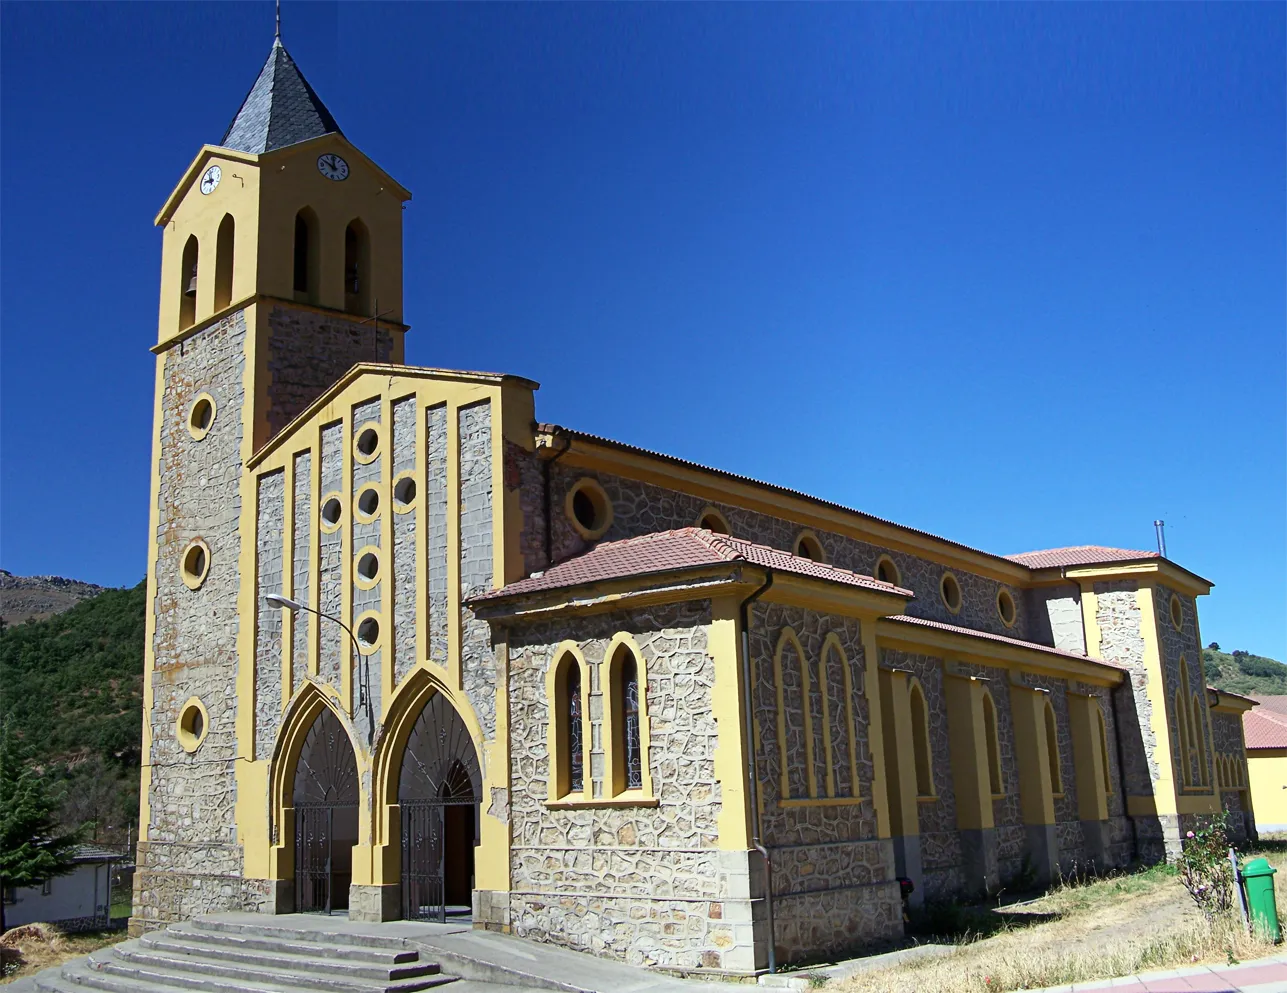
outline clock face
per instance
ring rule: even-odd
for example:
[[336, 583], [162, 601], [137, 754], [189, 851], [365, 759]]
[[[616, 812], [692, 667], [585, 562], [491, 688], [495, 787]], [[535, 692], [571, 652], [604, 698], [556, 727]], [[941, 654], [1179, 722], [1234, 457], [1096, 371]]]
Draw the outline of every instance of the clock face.
[[220, 182], [222, 173], [219, 165], [211, 165], [202, 176], [200, 184], [200, 190], [203, 195], [207, 195], [211, 193], [216, 189]]
[[343, 181], [349, 176], [349, 166], [343, 158], [333, 153], [327, 153], [320, 156], [317, 161], [319, 172], [325, 177], [334, 181]]

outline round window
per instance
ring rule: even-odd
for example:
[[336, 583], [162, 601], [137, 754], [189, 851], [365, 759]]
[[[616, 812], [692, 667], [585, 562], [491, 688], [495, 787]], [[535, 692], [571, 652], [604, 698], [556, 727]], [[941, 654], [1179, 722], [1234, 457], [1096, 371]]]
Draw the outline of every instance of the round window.
[[356, 629], [356, 637], [360, 650], [365, 654], [369, 654], [378, 648], [381, 631], [378, 617], [374, 615], [367, 615], [360, 619]]
[[804, 532], [796, 540], [794, 554], [801, 557], [817, 562], [825, 562], [825, 558], [821, 544], [815, 535], [811, 532]]
[[396, 480], [393, 490], [394, 510], [401, 512], [411, 509], [416, 499], [417, 489], [416, 481], [413, 475], [409, 474], [400, 477]]
[[1173, 593], [1170, 599], [1170, 615], [1173, 626], [1177, 631], [1181, 631], [1183, 627], [1183, 610], [1180, 598]]
[[342, 519], [343, 505], [339, 494], [329, 494], [323, 501], [320, 515], [322, 530], [328, 533], [334, 532], [339, 526]]
[[709, 506], [704, 509], [696, 526], [716, 534], [731, 535], [731, 529], [727, 521], [719, 511]]
[[181, 746], [188, 752], [194, 752], [204, 740], [208, 727], [208, 717], [204, 706], [199, 699], [193, 697], [186, 702], [181, 709], [176, 728], [176, 735]]
[[369, 546], [358, 553], [355, 569], [357, 585], [362, 588], [370, 588], [378, 582], [380, 569], [380, 563], [378, 550]]
[[999, 615], [1006, 628], [1014, 625], [1017, 614], [1015, 601], [1008, 590], [1003, 589], [998, 592], [997, 599], [997, 606]]
[[355, 456], [360, 463], [366, 464], [372, 462], [379, 453], [380, 437], [378, 426], [368, 425], [357, 432], [354, 444]]
[[356, 504], [356, 513], [360, 520], [369, 521], [375, 517], [379, 510], [380, 503], [379, 490], [373, 485], [369, 485], [358, 492]]
[[189, 434], [196, 440], [202, 440], [208, 433], [215, 417], [216, 410], [213, 398], [207, 393], [200, 393], [193, 402], [189, 410], [188, 425]]
[[896, 586], [900, 586], [901, 578], [898, 570], [892, 559], [888, 556], [881, 556], [877, 564], [874, 577], [881, 582]]
[[959, 584], [955, 577], [950, 573], [945, 573], [941, 580], [940, 592], [944, 604], [951, 613], [958, 613], [961, 607], [961, 592]]
[[180, 572], [184, 583], [191, 589], [195, 590], [202, 585], [208, 573], [210, 562], [210, 555], [209, 548], [203, 540], [197, 539], [189, 543], [182, 554]]
[[610, 525], [612, 518], [612, 510], [611, 503], [601, 485], [593, 479], [586, 477], [577, 481], [569, 491], [566, 502], [566, 512], [574, 527], [583, 538], [590, 540], [600, 538]]

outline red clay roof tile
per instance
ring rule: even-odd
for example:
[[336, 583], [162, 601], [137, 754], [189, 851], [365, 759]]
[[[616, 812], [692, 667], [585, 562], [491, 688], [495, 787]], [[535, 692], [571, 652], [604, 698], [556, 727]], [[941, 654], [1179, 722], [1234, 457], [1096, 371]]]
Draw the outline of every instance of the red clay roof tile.
[[1158, 552], [1115, 548], [1106, 546], [1084, 545], [1027, 552], [1005, 556], [1009, 560], [1033, 569], [1052, 568], [1160, 558]]
[[1110, 662], [1040, 644], [923, 618], [906, 615], [891, 615], [880, 620], [932, 628], [989, 641], [1011, 645], [1044, 653], [1077, 660], [1120, 670], [1122, 667]]
[[[1273, 708], [1282, 706], [1281, 701], [1287, 700], [1285, 697], [1253, 697], [1262, 705], [1243, 714], [1244, 737], [1247, 749], [1287, 748], [1287, 714]], [[1268, 701], [1273, 701], [1272, 707]]]

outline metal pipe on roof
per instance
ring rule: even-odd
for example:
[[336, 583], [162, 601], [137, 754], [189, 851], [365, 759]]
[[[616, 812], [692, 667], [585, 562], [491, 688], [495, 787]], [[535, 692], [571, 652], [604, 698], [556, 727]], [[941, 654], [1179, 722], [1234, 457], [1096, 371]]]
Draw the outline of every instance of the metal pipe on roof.
[[775, 577], [771, 570], [765, 570], [765, 581], [762, 586], [742, 601], [739, 607], [741, 633], [742, 674], [745, 697], [744, 716], [747, 753], [748, 791], [751, 810], [752, 844], [764, 860], [766, 915], [769, 933], [768, 954], [768, 970], [771, 975], [776, 972], [775, 931], [773, 909], [771, 858], [761, 839], [761, 824], [758, 789], [758, 777], [755, 750], [753, 707], [753, 690], [749, 642], [749, 606], [768, 591]]

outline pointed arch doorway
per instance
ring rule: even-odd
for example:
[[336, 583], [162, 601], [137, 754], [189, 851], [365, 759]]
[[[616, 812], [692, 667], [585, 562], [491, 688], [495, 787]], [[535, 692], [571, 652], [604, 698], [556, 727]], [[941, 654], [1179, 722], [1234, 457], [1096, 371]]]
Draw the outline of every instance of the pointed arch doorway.
[[295, 909], [299, 912], [327, 913], [347, 909], [352, 872], [352, 850], [358, 839], [359, 784], [354, 751], [347, 733], [332, 711], [324, 706], [310, 728], [301, 749], [294, 777], [293, 796], [295, 831]]
[[481, 775], [473, 740], [458, 713], [444, 695], [436, 692], [426, 703], [409, 736], [401, 765], [398, 793], [400, 815], [402, 864], [401, 879], [403, 917], [409, 919], [445, 921], [448, 916], [467, 916], [471, 910], [474, 869], [474, 847], [477, 842]]

